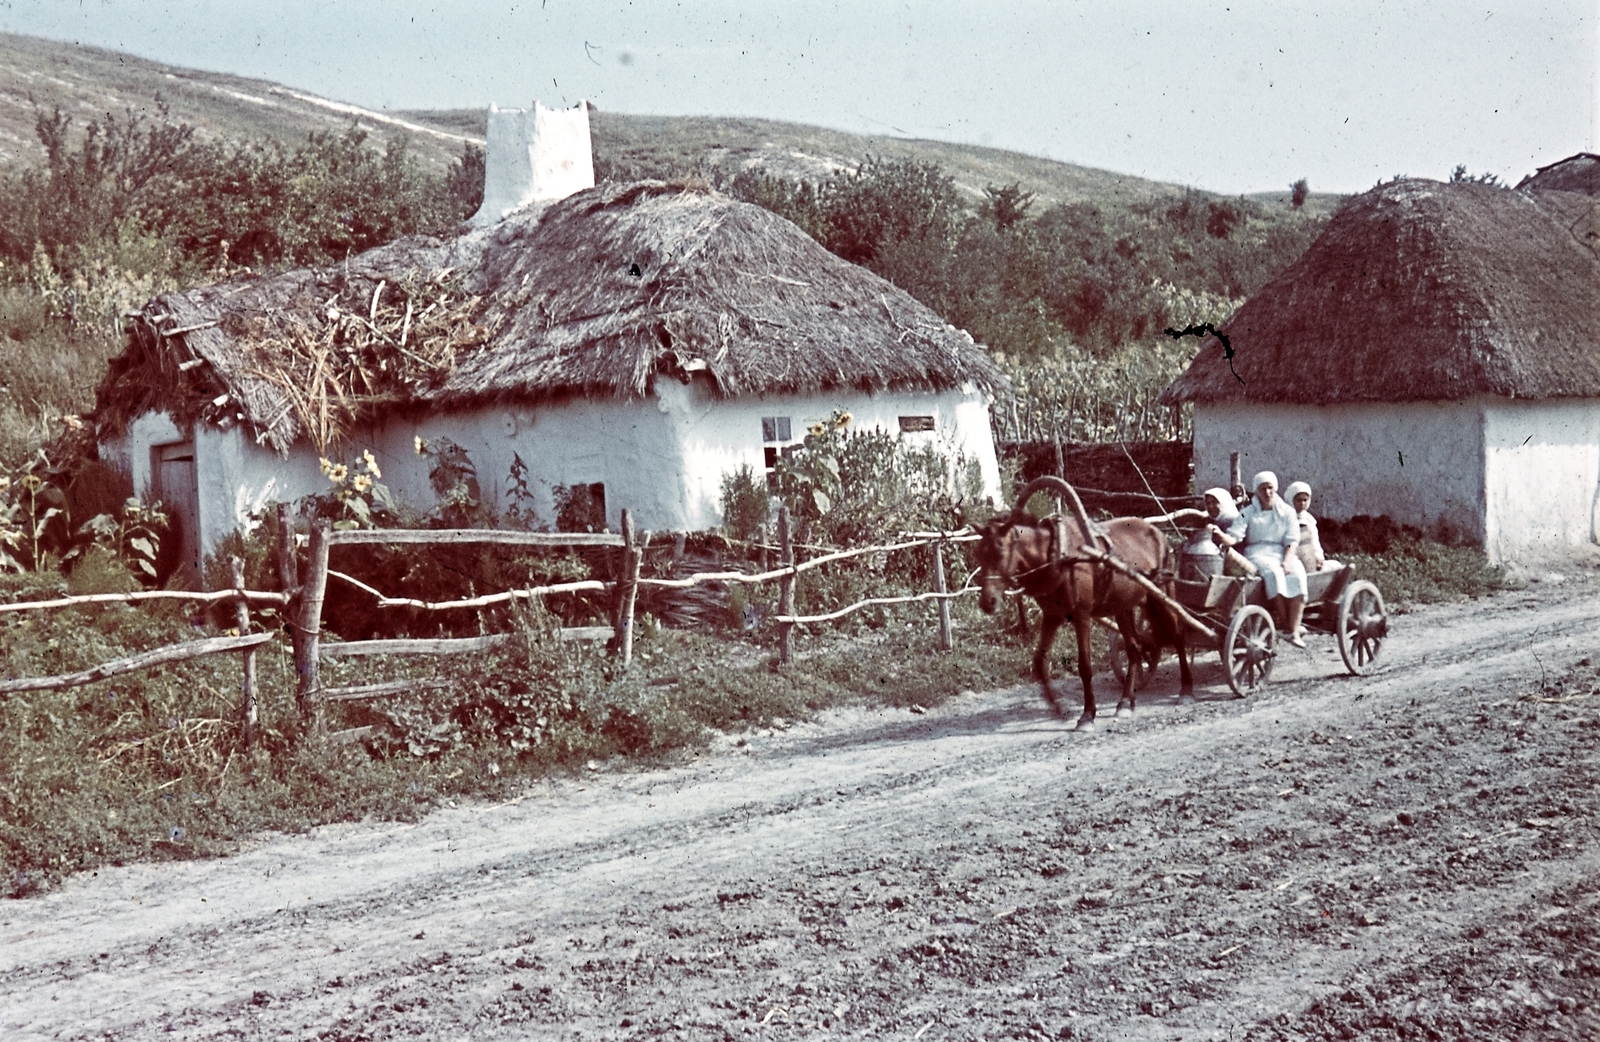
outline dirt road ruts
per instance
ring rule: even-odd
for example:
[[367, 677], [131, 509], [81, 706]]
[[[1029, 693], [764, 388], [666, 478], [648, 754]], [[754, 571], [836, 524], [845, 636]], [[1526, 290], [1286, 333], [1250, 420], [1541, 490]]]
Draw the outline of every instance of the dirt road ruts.
[[442, 810], [415, 826], [351, 825], [274, 839], [225, 860], [135, 866], [74, 879], [58, 894], [0, 904], [0, 1038], [23, 1039], [743, 1038], [748, 1037], [1191, 1039], [1600, 1037], [1600, 816], [1600, 672], [1580, 660], [1600, 661], [1600, 584], [1588, 575], [1398, 617], [1378, 676], [1345, 677], [1329, 637], [1287, 655], [1261, 698], [1231, 700], [1212, 652], [1201, 659], [1199, 705], [1176, 707], [1176, 666], [1164, 664], [1134, 718], [1082, 736], [1048, 715], [1031, 686], [959, 699], [927, 715], [865, 710], [719, 744], [696, 760], [664, 770], [605, 769], [543, 786], [508, 804]]

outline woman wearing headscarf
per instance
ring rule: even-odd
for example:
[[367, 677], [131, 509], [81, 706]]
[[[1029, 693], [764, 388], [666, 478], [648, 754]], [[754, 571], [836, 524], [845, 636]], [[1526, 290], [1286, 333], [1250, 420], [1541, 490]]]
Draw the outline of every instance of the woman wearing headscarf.
[[1305, 569], [1295, 551], [1300, 539], [1299, 521], [1293, 508], [1277, 495], [1278, 479], [1271, 471], [1261, 471], [1253, 477], [1255, 497], [1239, 514], [1227, 531], [1226, 545], [1242, 544], [1244, 556], [1256, 566], [1266, 585], [1266, 593], [1278, 616], [1285, 620], [1286, 639], [1296, 647], [1304, 647], [1302, 622], [1306, 592]]
[[1285, 491], [1285, 497], [1295, 509], [1300, 530], [1300, 540], [1297, 553], [1307, 571], [1337, 570], [1343, 566], [1339, 562], [1326, 559], [1320, 541], [1317, 520], [1309, 511], [1312, 491], [1308, 483], [1296, 480]]

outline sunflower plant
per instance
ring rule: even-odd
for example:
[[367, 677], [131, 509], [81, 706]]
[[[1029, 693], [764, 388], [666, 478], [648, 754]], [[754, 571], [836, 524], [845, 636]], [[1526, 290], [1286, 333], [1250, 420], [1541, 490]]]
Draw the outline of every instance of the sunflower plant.
[[376, 458], [370, 450], [364, 450], [354, 463], [336, 462], [325, 457], [319, 459], [321, 472], [329, 481], [331, 487], [325, 492], [304, 497], [301, 501], [301, 511], [314, 518], [331, 519], [333, 529], [340, 530], [377, 527], [377, 514], [384, 513], [392, 515], [396, 512], [394, 500], [387, 486], [381, 483], [382, 473]]

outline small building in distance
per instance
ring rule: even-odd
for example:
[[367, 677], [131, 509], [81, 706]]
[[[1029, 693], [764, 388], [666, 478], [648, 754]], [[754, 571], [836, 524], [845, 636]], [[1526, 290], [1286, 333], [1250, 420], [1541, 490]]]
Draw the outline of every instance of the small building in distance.
[[[94, 417], [102, 457], [131, 473], [136, 492], [174, 507], [189, 568], [264, 504], [329, 490], [318, 458], [350, 461], [370, 449], [390, 490], [423, 511], [435, 502], [427, 462], [414, 452], [415, 439], [448, 439], [467, 451], [485, 504], [553, 525], [563, 497], [578, 489], [612, 527], [625, 506], [644, 530], [700, 530], [719, 524], [721, 480], [747, 464], [758, 479], [816, 423], [844, 409], [859, 429], [882, 428], [979, 469], [986, 494], [1000, 495], [987, 406], [1006, 381], [982, 347], [892, 284], [829, 253], [791, 222], [696, 183], [592, 184], [586, 116], [537, 111], [535, 120], [502, 111], [491, 114], [486, 207], [457, 239], [403, 239], [326, 268], [240, 278], [151, 300], [128, 324], [127, 342], [98, 391]], [[581, 146], [576, 159], [553, 153]]]
[[[1271, 468], [1283, 483], [1304, 478], [1316, 490], [1314, 512], [1335, 518], [1377, 514], [1480, 545], [1495, 563], [1568, 554], [1600, 540], [1600, 201], [1589, 195], [1534, 187], [1518, 190], [1404, 178], [1348, 200], [1303, 257], [1239, 308], [1163, 395], [1163, 403], [1194, 402], [1194, 467], [1197, 487], [1227, 484], [1230, 451], [1241, 451], [1244, 474]], [[1532, 180], [1589, 177], [1595, 158], [1580, 156], [1544, 169]]]

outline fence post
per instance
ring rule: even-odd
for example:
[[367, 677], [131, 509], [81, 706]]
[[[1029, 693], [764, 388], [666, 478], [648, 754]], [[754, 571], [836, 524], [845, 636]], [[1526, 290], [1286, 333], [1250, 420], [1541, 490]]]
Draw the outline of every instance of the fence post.
[[319, 651], [322, 608], [326, 590], [329, 555], [329, 529], [325, 521], [316, 521], [311, 528], [308, 567], [301, 599], [299, 616], [295, 624], [300, 640], [296, 649], [297, 699], [302, 715], [310, 714], [312, 718], [312, 734], [319, 739], [326, 736], [325, 702], [322, 696], [319, 668]]
[[1236, 451], [1230, 454], [1230, 492], [1236, 500], [1243, 497], [1245, 490], [1242, 483], [1240, 453]]
[[636, 544], [634, 521], [630, 510], [624, 509], [621, 513], [621, 524], [624, 541], [624, 550], [621, 575], [618, 584], [618, 602], [616, 620], [616, 632], [618, 649], [625, 669], [631, 662], [632, 654], [634, 609], [642, 560], [642, 553]]
[[286, 594], [293, 595], [295, 587], [299, 584], [297, 564], [294, 542], [293, 522], [289, 504], [279, 503], [277, 507], [278, 537], [277, 544], [277, 563], [280, 579]]
[[[243, 700], [241, 711], [243, 742], [246, 748], [250, 747], [255, 741], [259, 724], [259, 715], [257, 697], [255, 648], [249, 648], [242, 655], [242, 690]], [[241, 637], [249, 632], [250, 625], [248, 601], [243, 595], [245, 588], [244, 562], [236, 556], [231, 559], [233, 585], [239, 596], [235, 603], [236, 622]]]
[[935, 580], [935, 592], [941, 596], [937, 599], [938, 611], [940, 649], [947, 651], [953, 650], [953, 637], [950, 612], [950, 601], [944, 596], [947, 592], [946, 578], [942, 550], [942, 540], [933, 544]]
[[[792, 569], [795, 562], [791, 538], [789, 513], [787, 506], [779, 506], [777, 525], [780, 558], [778, 566]], [[780, 614], [790, 616], [795, 615], [795, 573], [791, 570], [780, 579]], [[779, 626], [779, 663], [789, 663], [792, 659], [792, 622], [781, 622]]]

